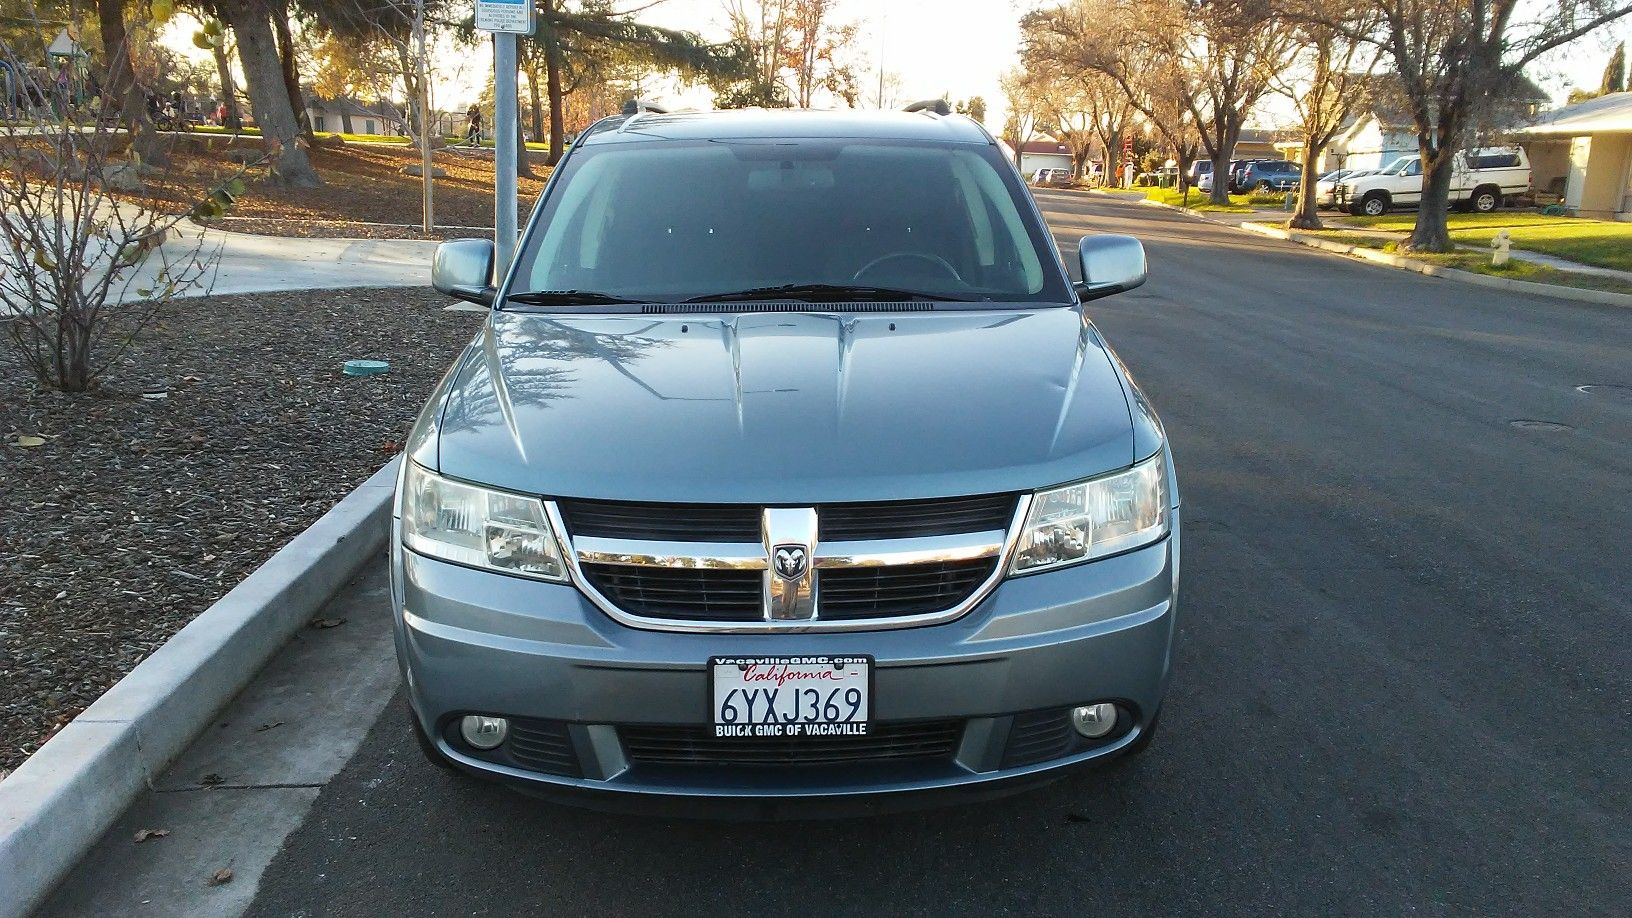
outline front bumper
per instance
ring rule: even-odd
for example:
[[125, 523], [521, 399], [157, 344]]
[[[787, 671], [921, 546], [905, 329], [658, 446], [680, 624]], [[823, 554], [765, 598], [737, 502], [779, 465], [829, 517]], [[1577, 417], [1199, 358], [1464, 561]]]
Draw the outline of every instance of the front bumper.
[[[469, 772], [542, 790], [602, 793], [597, 796], [726, 797], [768, 800], [859, 796], [1014, 785], [1124, 750], [1149, 731], [1167, 686], [1175, 625], [1179, 555], [1179, 513], [1173, 512], [1173, 535], [1147, 548], [1071, 568], [1005, 581], [971, 613], [948, 624], [894, 630], [803, 634], [678, 633], [631, 629], [610, 619], [573, 588], [478, 571], [413, 554], [393, 539], [392, 565], [396, 644], [415, 718], [443, 755]], [[625, 738], [632, 729], [708, 726], [707, 661], [713, 655], [865, 654], [874, 657], [873, 723], [910, 732], [918, 725], [955, 724], [956, 733], [944, 755], [850, 763], [759, 765], [647, 761]], [[498, 714], [528, 725], [554, 756], [545, 767], [534, 757], [466, 748], [453, 725], [465, 713]], [[1065, 730], [1061, 744], [1037, 743], [1035, 735], [1076, 704], [1116, 701], [1123, 712], [1116, 729], [1101, 741], [1087, 741]]]

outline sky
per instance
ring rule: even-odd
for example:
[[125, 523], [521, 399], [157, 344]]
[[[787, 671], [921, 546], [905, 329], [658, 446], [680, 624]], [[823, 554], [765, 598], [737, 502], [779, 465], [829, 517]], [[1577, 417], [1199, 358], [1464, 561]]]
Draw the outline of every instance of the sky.
[[[878, 62], [894, 77], [895, 104], [946, 95], [955, 101], [982, 95], [988, 104], [986, 123], [997, 134], [1007, 112], [998, 82], [1001, 75], [1016, 64], [1020, 15], [1027, 9], [1045, 4], [1047, 0], [838, 0], [835, 21], [860, 23], [860, 33], [850, 56], [865, 73], [862, 105], [874, 105]], [[1632, 23], [1624, 20], [1549, 57], [1531, 68], [1531, 75], [1561, 103], [1572, 85], [1596, 87], [1611, 48], [1618, 39], [1632, 41]], [[491, 55], [448, 47], [436, 56], [436, 108], [459, 111], [473, 100], [491, 72]], [[693, 31], [715, 41], [726, 37], [724, 0], [660, 0], [640, 13], [640, 19], [657, 25]], [[683, 107], [709, 108], [712, 93], [701, 87], [679, 92], [672, 86], [653, 95], [652, 101]], [[194, 25], [173, 24], [169, 36], [172, 45], [191, 56], [205, 56], [189, 44]], [[1257, 121], [1268, 126], [1284, 118], [1279, 106], [1268, 106]], [[651, 0], [622, 0], [621, 7], [645, 6]]]

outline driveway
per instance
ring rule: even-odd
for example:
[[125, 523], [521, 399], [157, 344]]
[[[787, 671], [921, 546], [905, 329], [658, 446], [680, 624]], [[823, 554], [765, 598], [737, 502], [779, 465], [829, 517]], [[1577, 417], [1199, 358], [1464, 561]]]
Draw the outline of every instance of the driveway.
[[[1153, 276], [1146, 288], [1093, 305], [1094, 318], [1164, 414], [1181, 473], [1187, 541], [1176, 676], [1160, 733], [1148, 757], [1013, 799], [927, 813], [828, 823], [726, 824], [617, 817], [570, 810], [445, 775], [424, 764], [402, 721], [401, 700], [376, 691], [357, 753], [288, 819], [268, 818], [267, 858], [286, 824], [295, 826], [264, 872], [249, 907], [251, 914], [728, 914], [1521, 913], [1621, 913], [1632, 898], [1632, 684], [1632, 573], [1625, 536], [1632, 523], [1632, 387], [1632, 369], [1632, 314], [1619, 309], [1518, 296], [1369, 266], [1164, 212], [1073, 193], [1038, 193], [1065, 251], [1085, 232], [1134, 232], [1148, 244]], [[84, 865], [57, 910], [138, 912], [157, 889], [131, 868], [127, 834]], [[198, 886], [224, 852], [187, 867]], [[353, 618], [357, 628], [385, 628], [379, 613]], [[172, 838], [142, 846], [157, 865]], [[347, 671], [328, 668], [309, 678], [316, 687]]]

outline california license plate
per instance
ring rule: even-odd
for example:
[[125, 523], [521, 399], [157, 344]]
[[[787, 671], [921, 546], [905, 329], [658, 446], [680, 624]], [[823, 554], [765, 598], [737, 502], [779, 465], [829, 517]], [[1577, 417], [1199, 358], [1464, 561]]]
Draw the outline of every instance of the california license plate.
[[715, 737], [824, 737], [866, 734], [870, 715], [871, 658], [864, 656], [812, 656], [804, 657], [715, 657], [710, 659], [711, 697]]

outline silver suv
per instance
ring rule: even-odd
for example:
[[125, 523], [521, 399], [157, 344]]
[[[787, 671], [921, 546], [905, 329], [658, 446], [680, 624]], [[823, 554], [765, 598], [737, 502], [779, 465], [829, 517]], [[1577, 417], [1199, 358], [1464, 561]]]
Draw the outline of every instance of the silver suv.
[[433, 281], [442, 292], [492, 307], [483, 328], [434, 393], [409, 439], [392, 538], [396, 639], [416, 732], [432, 761], [537, 791], [590, 792], [592, 803], [743, 798], [759, 809], [799, 798], [879, 800], [880, 793], [1009, 789], [1052, 777], [1075, 765], [1137, 752], [1150, 742], [1169, 678], [1179, 570], [1179, 503], [1171, 454], [1156, 414], [1085, 314], [1084, 302], [1139, 286], [1147, 270], [1141, 244], [1127, 236], [1088, 236], [1079, 248], [1083, 282], [1073, 285], [1019, 175], [984, 128], [960, 115], [802, 112], [642, 113], [594, 124], [556, 170], [528, 226], [513, 267], [494, 280], [492, 243], [458, 239], [437, 250]]

